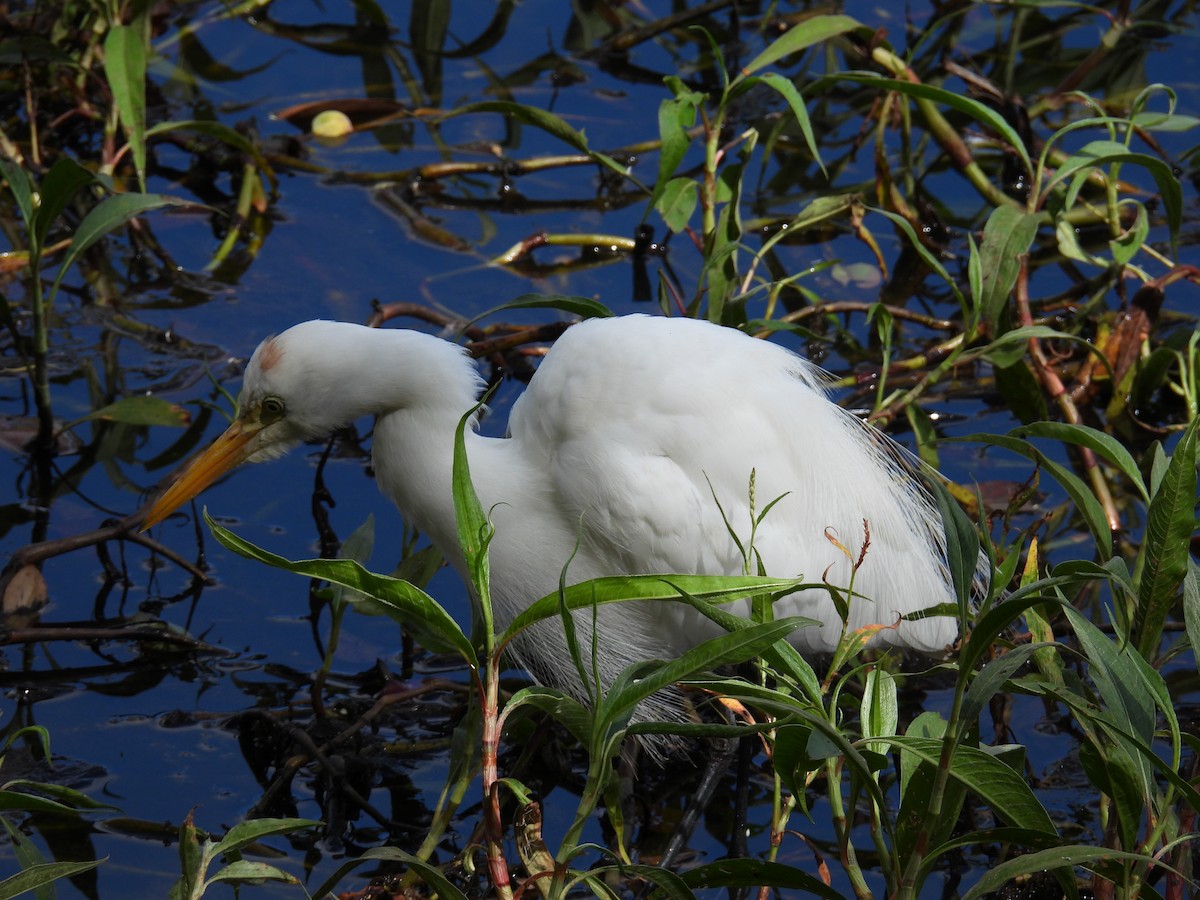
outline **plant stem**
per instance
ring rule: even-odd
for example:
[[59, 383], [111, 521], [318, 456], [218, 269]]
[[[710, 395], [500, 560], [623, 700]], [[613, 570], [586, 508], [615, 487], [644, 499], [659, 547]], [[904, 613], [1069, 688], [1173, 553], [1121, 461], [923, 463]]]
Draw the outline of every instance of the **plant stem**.
[[512, 897], [512, 893], [507, 862], [503, 853], [503, 825], [500, 808], [497, 757], [500, 732], [499, 697], [500, 664], [498, 655], [493, 646], [489, 646], [483, 683], [482, 776], [484, 799], [484, 818], [490, 879], [497, 895], [505, 900]]

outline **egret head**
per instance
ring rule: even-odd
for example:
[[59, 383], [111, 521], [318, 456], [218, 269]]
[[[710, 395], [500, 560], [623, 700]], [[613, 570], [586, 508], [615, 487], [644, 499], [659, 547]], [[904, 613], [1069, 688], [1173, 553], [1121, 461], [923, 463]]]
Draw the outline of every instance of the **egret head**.
[[260, 343], [246, 367], [237, 417], [222, 435], [190, 464], [148, 510], [142, 520], [142, 529], [150, 528], [243, 461], [257, 462], [279, 457], [303, 440], [323, 437], [354, 418], [354, 411], [337, 402], [336, 391], [344, 382], [338, 377], [339, 362], [347, 357], [341, 352], [342, 333], [343, 323], [305, 322]]

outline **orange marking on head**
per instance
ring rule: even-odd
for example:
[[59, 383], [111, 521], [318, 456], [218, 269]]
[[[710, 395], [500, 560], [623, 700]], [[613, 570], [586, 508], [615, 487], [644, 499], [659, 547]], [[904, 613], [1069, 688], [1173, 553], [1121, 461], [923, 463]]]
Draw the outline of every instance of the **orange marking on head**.
[[278, 364], [283, 355], [283, 348], [275, 338], [269, 338], [262, 346], [259, 359], [260, 370], [266, 372]]

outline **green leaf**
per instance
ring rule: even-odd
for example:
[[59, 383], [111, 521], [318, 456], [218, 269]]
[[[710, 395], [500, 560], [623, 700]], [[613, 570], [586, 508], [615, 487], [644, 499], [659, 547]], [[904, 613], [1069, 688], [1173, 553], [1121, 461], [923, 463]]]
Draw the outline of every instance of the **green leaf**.
[[[938, 786], [938, 765], [909, 753], [898, 753], [901, 785], [901, 804], [896, 816], [896, 833], [895, 850], [898, 859], [904, 860], [911, 857], [919, 840], [926, 846], [939, 844], [949, 837], [958, 821], [967, 798], [967, 790], [959, 780], [948, 779], [942, 788], [940, 813], [936, 818], [929, 815], [931, 799]], [[928, 712], [920, 715], [908, 728], [906, 737], [927, 739], [941, 742], [945, 737], [947, 723], [936, 713]]]
[[1018, 438], [1038, 437], [1061, 441], [1088, 448], [1118, 468], [1130, 481], [1146, 501], [1149, 497], [1138, 465], [1123, 443], [1106, 433], [1089, 426], [1061, 422], [1043, 421], [1015, 428], [1009, 432], [1010, 436]]
[[407, 582], [368, 571], [356, 561], [317, 559], [291, 561], [259, 548], [213, 521], [205, 508], [204, 518], [217, 541], [234, 553], [304, 577], [316, 578], [340, 585], [365, 596], [369, 601], [353, 600], [355, 606], [371, 615], [384, 612], [411, 630], [424, 647], [435, 652], [455, 653], [472, 665], [475, 661], [475, 653], [471, 644], [455, 621], [432, 597]]
[[1022, 876], [1044, 871], [1080, 866], [1096, 872], [1098, 864], [1110, 861], [1125, 861], [1142, 863], [1153, 866], [1163, 864], [1145, 855], [1094, 846], [1068, 845], [1055, 847], [1019, 856], [991, 866], [980, 879], [962, 896], [962, 900], [975, 900], [1000, 889]]
[[1148, 507], [1142, 554], [1142, 565], [1138, 587], [1138, 606], [1135, 632], [1138, 649], [1147, 660], [1156, 659], [1166, 618], [1174, 604], [1178, 590], [1188, 570], [1190, 540], [1194, 534], [1197, 496], [1197, 428], [1200, 424], [1197, 418], [1185, 431], [1176, 446], [1166, 470]]
[[[1089, 674], [1102, 701], [1102, 710], [1144, 746], [1153, 744], [1156, 721], [1156, 699], [1141, 670], [1132, 660], [1133, 648], [1127, 643], [1122, 649], [1069, 604], [1064, 609], [1078, 641], [1090, 664]], [[1136, 747], [1126, 745], [1126, 753], [1137, 768], [1139, 782], [1146, 797], [1154, 791], [1152, 766]]]
[[149, 41], [149, 20], [145, 12], [146, 4], [142, 4], [142, 12], [128, 25], [116, 24], [111, 27], [105, 39], [104, 50], [104, 69], [116, 108], [130, 145], [140, 188], [145, 191], [146, 153], [146, 90], [147, 52]]
[[943, 104], [965, 114], [996, 133], [1016, 151], [1022, 162], [1026, 172], [1033, 172], [1033, 167], [1022, 138], [1002, 115], [987, 105], [963, 95], [929, 84], [878, 76], [869, 72], [844, 72], [835, 74], [837, 79], [848, 80], [893, 91], [922, 100], [927, 100]]
[[1200, 569], [1195, 562], [1189, 559], [1188, 564], [1188, 571], [1183, 584], [1183, 608], [1186, 631], [1193, 651], [1194, 658], [1200, 659]]
[[619, 721], [630, 713], [638, 703], [655, 693], [697, 673], [727, 665], [736, 665], [756, 657], [765, 649], [788, 635], [797, 628], [811, 621], [802, 617], [788, 617], [770, 622], [752, 624], [741, 630], [706, 640], [674, 660], [663, 663], [635, 664], [622, 672], [604, 694], [596, 710], [596, 717], [602, 728]]
[[16, 202], [23, 221], [30, 227], [35, 213], [33, 185], [29, 175], [24, 168], [14, 161], [0, 155], [0, 174], [8, 184], [9, 190]]
[[94, 207], [80, 224], [64, 256], [53, 284], [51, 296], [56, 292], [63, 278], [76, 259], [100, 239], [145, 212], [172, 206], [194, 205], [183, 199], [157, 194], [140, 194], [128, 193], [109, 196]]
[[885, 209], [873, 207], [866, 207], [872, 212], [882, 215], [893, 223], [907, 238], [911, 247], [918, 255], [924, 263], [944, 281], [954, 294], [965, 314], [968, 312], [968, 305], [958, 286], [956, 279], [951, 276], [942, 263], [929, 249], [920, 238], [909, 221], [902, 216]]
[[0, 900], [7, 900], [51, 884], [59, 879], [68, 878], [94, 869], [107, 860], [107, 856], [99, 860], [80, 862], [59, 862], [37, 865], [26, 868], [0, 882]]
[[792, 81], [776, 73], [767, 73], [760, 77], [761, 82], [771, 87], [785, 99], [801, 131], [808, 151], [827, 178], [828, 174], [820, 154], [819, 149], [802, 96]]
[[257, 144], [235, 129], [218, 121], [208, 120], [173, 120], [156, 124], [145, 131], [147, 140], [174, 131], [187, 131], [205, 135], [217, 139], [231, 148], [252, 157], [258, 168], [269, 173], [272, 167]]
[[969, 603], [979, 562], [980, 541], [978, 531], [962, 509], [938, 479], [929, 479], [942, 523], [945, 538], [947, 563], [956, 597], [962, 609]]
[[555, 309], [585, 318], [605, 318], [614, 316], [613, 311], [602, 303], [594, 299], [580, 296], [553, 294], [538, 294], [531, 293], [521, 295], [512, 300], [490, 309], [472, 318], [469, 323], [477, 322], [498, 313], [514, 309]]
[[1010, 677], [1042, 648], [1056, 648], [1057, 644], [1049, 643], [1019, 645], [990, 662], [974, 676], [964, 698], [960, 713], [962, 728], [973, 729], [977, 727], [977, 719], [993, 696], [1002, 690]]
[[1062, 602], [1052, 591], [1056, 586], [1074, 583], [1075, 578], [1060, 576], [1040, 580], [1010, 593], [1000, 602], [987, 608], [983, 615], [974, 623], [966, 644], [960, 653], [960, 671], [973, 671], [987, 655], [997, 637], [1017, 621], [1027, 608], [1036, 604]]
[[504, 720], [507, 725], [512, 722], [527, 709], [535, 709], [547, 714], [564, 727], [583, 746], [587, 745], [590, 737], [593, 717], [591, 711], [573, 698], [556, 689], [535, 685], [518, 690], [504, 705]]
[[[998, 816], [1013, 826], [1051, 834], [1057, 833], [1049, 816], [1021, 774], [994, 756], [978, 748], [960, 744], [955, 747], [950, 760], [949, 776], [985, 801]], [[942, 740], [905, 735], [894, 738], [893, 743], [903, 753], [910, 753], [922, 760], [936, 766], [941, 759]]]
[[1143, 246], [1149, 234], [1149, 219], [1144, 204], [1136, 200], [1131, 199], [1126, 201], [1124, 205], [1132, 205], [1135, 211], [1135, 222], [1119, 236], [1109, 241], [1109, 245], [1114, 261], [1121, 265], [1127, 265]]
[[290, 884], [300, 884], [299, 880], [293, 875], [267, 863], [245, 860], [235, 860], [224, 867], [215, 874], [207, 877], [206, 884], [213, 884], [219, 882], [238, 884], [243, 883], [254, 884], [263, 881], [278, 881]]
[[1032, 338], [1041, 338], [1051, 340], [1071, 341], [1084, 345], [1103, 359], [1097, 348], [1082, 337], [1061, 332], [1048, 326], [1034, 325], [1013, 329], [998, 336], [989, 344], [978, 350], [968, 351], [966, 358], [979, 357], [990, 361], [999, 366], [1012, 366], [1023, 359], [1027, 349], [1027, 342]]
[[867, 674], [860, 710], [860, 725], [865, 749], [880, 753], [887, 753], [890, 746], [890, 740], [881, 740], [895, 736], [899, 719], [897, 690], [895, 678], [883, 668], [874, 667]]
[[1132, 116], [1132, 121], [1135, 126], [1148, 131], [1175, 132], [1182, 132], [1190, 130], [1200, 124], [1200, 119], [1194, 116], [1150, 111], [1142, 111]]
[[346, 874], [362, 864], [378, 862], [400, 863], [417, 874], [431, 890], [444, 900], [468, 900], [467, 896], [449, 880], [438, 867], [409, 853], [393, 847], [381, 847], [368, 850], [355, 859], [346, 861], [333, 872], [322, 885], [311, 893], [313, 898], [324, 898], [330, 894]]
[[775, 862], [746, 858], [720, 860], [683, 872], [680, 877], [687, 886], [694, 889], [734, 888], [764, 886], [775, 888], [786, 896], [789, 891], [835, 900], [845, 900], [841, 893], [796, 866]]
[[999, 332], [999, 320], [1018, 278], [1022, 257], [1028, 254], [1038, 231], [1039, 217], [1012, 206], [998, 206], [988, 218], [979, 250], [982, 273], [982, 293], [979, 299], [983, 314], [993, 336]]
[[684, 594], [712, 603], [728, 602], [756, 594], [786, 594], [810, 586], [801, 580], [753, 576], [705, 576], [665, 574], [659, 575], [616, 576], [599, 578], [568, 586], [562, 594], [555, 592], [533, 603], [515, 618], [504, 633], [501, 640], [506, 643], [516, 634], [541, 620], [558, 616], [563, 608], [570, 610], [590, 607], [596, 604], [637, 600], [662, 601], [681, 601]]
[[484, 620], [483, 624], [488, 634], [492, 632], [492, 619], [490, 585], [490, 570], [487, 552], [494, 530], [480, 502], [472, 484], [465, 446], [466, 436], [483, 402], [461, 417], [456, 428], [453, 455], [453, 473], [452, 486], [458, 542], [470, 573], [473, 591]]
[[685, 229], [698, 203], [699, 185], [690, 178], [672, 178], [658, 193], [655, 207], [669, 229], [676, 234]]
[[694, 123], [696, 114], [697, 97], [702, 96], [688, 92], [674, 98], [665, 100], [660, 104], [658, 115], [659, 134], [661, 142], [657, 177], [649, 207], [656, 209], [665, 190], [686, 154], [691, 139], [687, 132]]
[[173, 427], [186, 427], [191, 421], [190, 413], [182, 407], [159, 397], [140, 395], [127, 397], [95, 410], [71, 425], [84, 421], [99, 419], [133, 425]]
[[1112, 555], [1112, 535], [1103, 509], [1087, 484], [1070, 470], [1046, 456], [1041, 450], [1026, 441], [1011, 436], [980, 433], [946, 439], [956, 441], [979, 442], [1007, 449], [1032, 460], [1052, 475], [1066, 491], [1083, 517], [1103, 558], [1106, 559]]
[[295, 818], [263, 818], [244, 821], [230, 829], [221, 841], [217, 842], [212, 855], [235, 853], [256, 842], [268, 837], [289, 834], [297, 831], [316, 827], [322, 824], [319, 820]]
[[1056, 183], [1089, 169], [1115, 164], [1132, 164], [1145, 168], [1153, 178], [1159, 190], [1170, 231], [1173, 252], [1182, 220], [1183, 210], [1182, 188], [1169, 163], [1156, 157], [1129, 151], [1125, 145], [1115, 141], [1099, 140], [1088, 143], [1059, 167], [1054, 177], [1047, 185], [1047, 190]]
[[510, 101], [480, 101], [459, 106], [443, 115], [439, 121], [459, 116], [480, 113], [495, 113], [538, 128], [588, 156], [598, 163], [626, 178], [631, 178], [629, 167], [600, 152], [590, 149], [584, 134], [570, 126], [566, 121], [551, 113], [536, 107]]
[[783, 58], [850, 31], [862, 29], [869, 34], [870, 30], [855, 18], [843, 15], [818, 15], [804, 20], [793, 26], [780, 37], [771, 43], [742, 69], [742, 76], [749, 75], [762, 69]]
[[[801, 689], [806, 700], [817, 708], [823, 708], [824, 695], [819, 681], [811, 665], [796, 648], [786, 642], [781, 642], [763, 651], [763, 658], [778, 677], [789, 679]], [[693, 593], [684, 591], [682, 600], [690, 605], [704, 616], [730, 632], [746, 627], [751, 624], [749, 620], [721, 608], [709, 600], [702, 600]]]
[[38, 193], [38, 198], [29, 227], [31, 248], [35, 256], [40, 255], [50, 228], [61, 213], [73, 200], [80, 189], [95, 180], [95, 176], [68, 157], [61, 155], [42, 180]]

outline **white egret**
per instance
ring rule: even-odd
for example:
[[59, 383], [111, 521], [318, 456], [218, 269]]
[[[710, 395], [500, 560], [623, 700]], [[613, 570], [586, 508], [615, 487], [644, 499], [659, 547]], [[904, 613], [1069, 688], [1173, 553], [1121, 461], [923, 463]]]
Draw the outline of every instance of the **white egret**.
[[[619, 574], [742, 574], [745, 561], [729, 527], [747, 544], [750, 531], [749, 478], [754, 470], [758, 510], [779, 497], [754, 533], [753, 545], [769, 574], [847, 586], [853, 560], [829, 538], [836, 537], [857, 558], [869, 523], [869, 544], [854, 578], [848, 627], [883, 626], [871, 643], [938, 654], [957, 639], [957, 621], [947, 615], [900, 621], [907, 614], [952, 601], [939, 515], [921, 483], [888, 439], [827, 399], [819, 369], [784, 348], [703, 321], [643, 316], [588, 320], [569, 329], [550, 350], [511, 413], [508, 438], [468, 433], [466, 444], [474, 485], [496, 528], [490, 551], [493, 604], [501, 628], [533, 601], [554, 592], [567, 559], [571, 582]], [[457, 541], [451, 488], [453, 439], [459, 420], [477, 401], [483, 382], [464, 348], [424, 333], [311, 320], [261, 343], [246, 368], [239, 418], [180, 477], [148, 512], [144, 524], [152, 526], [236, 464], [278, 456], [300, 441], [322, 437], [362, 416], [376, 416], [372, 455], [378, 484], [409, 521], [429, 537], [461, 575], [466, 569]], [[597, 610], [598, 661], [606, 683], [630, 663], [677, 656], [720, 629], [683, 603], [606, 604]], [[584, 696], [561, 629], [545, 623], [513, 648], [521, 665], [542, 682]], [[805, 615], [824, 624], [795, 630], [790, 640], [804, 653], [832, 652], [842, 624], [826, 589], [794, 593], [777, 604], [776, 615]]]

